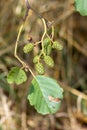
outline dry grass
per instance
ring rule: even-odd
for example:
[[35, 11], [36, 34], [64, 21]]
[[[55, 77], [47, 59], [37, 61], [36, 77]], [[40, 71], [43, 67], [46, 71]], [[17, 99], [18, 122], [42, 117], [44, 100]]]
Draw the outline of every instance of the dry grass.
[[[9, 69], [13, 66], [20, 65], [18, 61], [14, 58], [13, 54], [14, 46], [16, 40], [18, 29], [21, 23], [25, 13], [25, 2], [20, 0], [1, 0], [0, 3], [0, 126], [0, 130], [50, 130], [48, 129], [55, 130], [87, 130], [87, 94], [86, 96], [87, 90], [87, 34], [87, 17], [83, 17], [76, 13], [73, 6], [73, 1], [69, 0], [53, 0], [55, 1], [47, 0], [49, 1], [43, 0], [42, 1], [30, 0], [31, 6], [39, 13], [49, 21], [53, 21], [55, 28], [55, 39], [59, 40], [63, 43], [64, 49], [60, 52], [53, 52], [52, 56], [54, 57], [55, 63], [55, 67], [51, 72], [47, 67], [47, 74], [57, 80], [60, 80], [63, 87], [65, 91], [65, 94], [60, 111], [53, 115], [41, 116], [31, 107], [27, 101], [26, 97], [29, 85], [32, 78], [29, 73], [29, 80], [25, 84], [18, 86], [14, 85], [10, 86], [6, 83], [5, 79]], [[31, 57], [24, 56], [21, 47], [26, 43], [26, 39], [28, 35], [33, 37], [34, 41], [40, 40], [43, 31], [43, 27], [40, 19], [31, 11], [28, 17], [23, 34], [21, 39], [18, 53], [22, 57], [32, 66]], [[15, 95], [14, 90], [16, 93]]]

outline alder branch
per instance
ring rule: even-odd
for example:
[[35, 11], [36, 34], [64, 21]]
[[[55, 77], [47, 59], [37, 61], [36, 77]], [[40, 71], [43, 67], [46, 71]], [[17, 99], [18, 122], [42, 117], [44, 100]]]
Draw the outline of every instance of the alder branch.
[[29, 10], [31, 9], [30, 5], [28, 1], [29, 0], [25, 0], [26, 6], [26, 11], [23, 21], [25, 22], [27, 17], [28, 17]]

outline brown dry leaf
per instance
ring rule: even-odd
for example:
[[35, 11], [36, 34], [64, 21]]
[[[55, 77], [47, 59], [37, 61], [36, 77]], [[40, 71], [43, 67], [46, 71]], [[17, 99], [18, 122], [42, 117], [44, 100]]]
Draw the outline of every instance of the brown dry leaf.
[[59, 102], [61, 100], [59, 98], [55, 98], [51, 96], [48, 96], [48, 99], [53, 102]]

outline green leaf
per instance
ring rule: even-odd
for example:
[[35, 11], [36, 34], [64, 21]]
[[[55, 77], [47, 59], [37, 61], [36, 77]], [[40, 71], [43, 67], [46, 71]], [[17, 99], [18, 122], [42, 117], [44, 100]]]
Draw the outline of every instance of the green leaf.
[[18, 67], [14, 67], [12, 68], [11, 69], [7, 77], [7, 78], [8, 83], [15, 83], [19, 85], [20, 84], [26, 81], [27, 79], [26, 73], [24, 72], [25, 71]]
[[54, 79], [47, 77], [38, 75], [37, 77], [36, 75], [36, 79], [33, 79], [31, 85], [30, 84], [30, 89], [28, 95], [28, 99], [30, 102], [30, 104], [34, 106], [38, 113], [44, 114], [43, 115], [57, 112], [59, 110], [61, 102], [61, 99], [63, 99], [63, 90], [57, 83]]
[[87, 16], [87, 0], [75, 0], [75, 5], [76, 9], [81, 15], [86, 16]]

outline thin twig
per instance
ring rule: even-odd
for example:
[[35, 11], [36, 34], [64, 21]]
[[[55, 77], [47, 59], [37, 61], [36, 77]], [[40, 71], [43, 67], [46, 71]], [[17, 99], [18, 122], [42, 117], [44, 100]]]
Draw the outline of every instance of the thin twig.
[[71, 87], [66, 85], [65, 83], [59, 82], [59, 83], [62, 87], [63, 89], [77, 96], [83, 98], [81, 99], [87, 100], [87, 95]]
[[20, 62], [24, 67], [24, 62], [18, 57], [17, 52], [18, 44], [21, 33], [24, 26], [24, 23], [23, 23], [20, 28], [18, 34], [17, 39], [15, 44], [15, 48], [14, 55]]
[[44, 51], [44, 45], [43, 41], [45, 36], [47, 32], [46, 22], [45, 21], [43, 17], [42, 20], [44, 27], [44, 32], [42, 38], [41, 37], [42, 48]]
[[17, 38], [15, 45], [15, 48], [14, 55], [22, 65], [22, 68], [26, 68], [24, 69], [27, 70], [27, 68], [35, 79], [35, 76], [31, 69], [30, 68], [28, 64], [27, 66], [27, 62], [26, 64], [23, 60], [21, 60], [17, 54], [17, 50], [20, 37], [25, 23], [27, 18], [30, 7], [29, 2], [28, 4], [28, 0], [25, 0], [27, 9], [26, 12], [24, 20], [21, 26], [20, 26]]
[[52, 24], [52, 41], [54, 37], [54, 26]]
[[28, 15], [29, 11], [31, 8], [29, 3], [28, 0], [25, 0], [26, 6], [26, 11], [24, 19], [23, 18], [24, 22], [25, 22]]
[[[72, 40], [72, 42], [70, 42], [71, 45], [76, 48], [76, 49], [87, 57], [87, 50], [83, 47], [80, 45], [79, 44], [74, 38], [73, 40], [72, 37], [72, 36], [73, 35], [69, 34], [68, 33], [70, 40], [71, 38]], [[66, 39], [67, 39], [65, 34], [60, 37]]]

